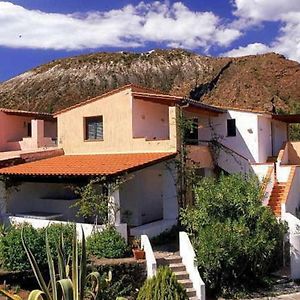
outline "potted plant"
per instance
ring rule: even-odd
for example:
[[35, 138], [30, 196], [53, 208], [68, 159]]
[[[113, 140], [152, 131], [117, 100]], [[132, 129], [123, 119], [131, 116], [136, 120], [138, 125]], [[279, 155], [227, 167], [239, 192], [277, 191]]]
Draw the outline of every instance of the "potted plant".
[[145, 259], [145, 252], [143, 248], [141, 248], [141, 243], [140, 239], [136, 238], [132, 241], [132, 250], [134, 257], [136, 260]]

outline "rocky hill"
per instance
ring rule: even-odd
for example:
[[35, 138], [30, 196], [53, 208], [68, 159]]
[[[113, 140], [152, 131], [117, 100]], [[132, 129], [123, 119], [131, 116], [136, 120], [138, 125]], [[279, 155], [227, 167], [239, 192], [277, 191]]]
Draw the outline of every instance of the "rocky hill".
[[4, 107], [51, 112], [64, 108], [88, 98], [99, 95], [106, 91], [110, 90], [128, 83], [134, 83], [164, 91], [173, 94], [191, 97], [209, 104], [271, 110], [274, 105], [278, 109], [289, 111], [295, 110], [300, 102], [300, 64], [273, 53], [239, 58], [215, 58], [203, 56], [183, 50], [156, 50], [145, 53], [98, 53], [73, 57], [54, 61], [31, 70], [0, 84], [0, 107]]

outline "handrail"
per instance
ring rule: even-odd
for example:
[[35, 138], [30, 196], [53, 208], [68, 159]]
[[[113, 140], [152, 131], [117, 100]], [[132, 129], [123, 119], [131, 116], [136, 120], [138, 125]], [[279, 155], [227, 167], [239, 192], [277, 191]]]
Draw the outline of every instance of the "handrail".
[[179, 232], [179, 246], [180, 250], [179, 250], [181, 258], [182, 258], [182, 262], [185, 266], [190, 278], [193, 284], [193, 287], [196, 291], [197, 298], [201, 300], [205, 300], [205, 285], [199, 273], [196, 262], [196, 255], [194, 251], [193, 247], [188, 236], [186, 232]]
[[274, 186], [275, 180], [276, 182], [275, 166], [271, 166], [269, 167], [268, 168], [267, 173], [262, 182], [262, 186], [261, 187], [263, 195], [263, 206], [267, 206], [269, 202], [270, 197]]
[[150, 278], [154, 276], [155, 276], [157, 268], [157, 264], [151, 244], [149, 239], [147, 235], [141, 235], [141, 245], [142, 249], [145, 251], [146, 262], [147, 268], [147, 277]]

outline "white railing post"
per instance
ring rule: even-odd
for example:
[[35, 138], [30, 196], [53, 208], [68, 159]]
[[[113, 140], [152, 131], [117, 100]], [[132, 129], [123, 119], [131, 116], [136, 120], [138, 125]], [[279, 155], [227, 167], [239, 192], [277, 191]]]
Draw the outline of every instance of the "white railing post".
[[198, 268], [196, 262], [196, 255], [194, 251], [193, 247], [188, 236], [186, 232], [180, 232], [179, 235], [179, 247], [180, 255], [182, 259], [182, 263], [184, 264], [191, 280], [193, 284], [193, 287], [196, 291], [197, 298], [200, 300], [205, 300], [205, 285], [199, 273]]
[[151, 244], [149, 239], [147, 235], [141, 235], [141, 246], [142, 248], [145, 252], [146, 261], [147, 269], [147, 277], [150, 278], [156, 275], [157, 265], [157, 264]]

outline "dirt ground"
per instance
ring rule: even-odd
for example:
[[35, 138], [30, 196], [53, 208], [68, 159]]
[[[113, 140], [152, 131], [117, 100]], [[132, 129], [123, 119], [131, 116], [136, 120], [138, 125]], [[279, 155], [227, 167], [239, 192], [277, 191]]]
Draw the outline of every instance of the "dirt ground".
[[[8, 292], [12, 294], [15, 294], [19, 296], [23, 299], [25, 300], [27, 299], [30, 292], [31, 291], [29, 291], [22, 289], [18, 286], [10, 286], [9, 284], [3, 285], [4, 284], [0, 285], [0, 289], [3, 289]], [[7, 298], [4, 296], [0, 295], [0, 300], [4, 300]]]

